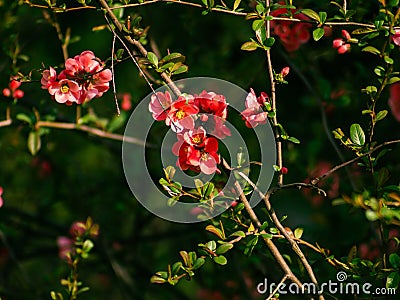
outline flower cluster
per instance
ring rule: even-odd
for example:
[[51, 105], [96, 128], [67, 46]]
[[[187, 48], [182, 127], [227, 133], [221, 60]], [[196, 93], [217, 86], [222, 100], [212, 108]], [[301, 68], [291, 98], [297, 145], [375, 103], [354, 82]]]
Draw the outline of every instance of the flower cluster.
[[342, 38], [334, 39], [333, 42], [333, 48], [337, 49], [337, 50], [339, 54], [343, 54], [350, 51], [351, 46], [348, 42], [350, 39], [351, 41], [351, 36], [348, 31], [344, 30], [342, 30], [342, 32], [343, 40]]
[[[279, 21], [274, 21], [274, 20], [270, 22], [272, 31], [272, 34], [277, 35], [280, 39], [286, 51], [291, 52], [298, 50], [301, 45], [308, 42], [310, 38], [310, 33], [309, 31], [312, 26], [311, 24], [301, 22]], [[289, 12], [287, 8], [280, 8], [271, 12], [271, 16], [277, 17], [280, 16], [287, 16]], [[309, 20], [309, 18], [302, 13], [298, 13], [295, 17], [301, 20]], [[291, 13], [295, 14], [297, 10], [291, 9]], [[283, 5], [285, 3], [281, 2], [279, 4]]]
[[152, 114], [153, 118], [158, 121], [164, 121], [177, 135], [177, 141], [173, 146], [172, 152], [178, 157], [177, 166], [184, 170], [191, 170], [199, 173], [201, 172], [208, 175], [218, 171], [217, 164], [221, 163], [218, 151], [218, 138], [222, 139], [231, 135], [230, 130], [226, 127], [225, 123], [227, 116], [227, 103], [225, 97], [212, 92], [203, 91], [198, 95], [181, 95], [174, 102], [168, 90], [164, 93], [158, 92], [152, 95], [149, 105], [149, 110]]
[[0, 185], [0, 207], [4, 206], [3, 205], [3, 201], [4, 202], [2, 198], [3, 190], [3, 189]]
[[248, 128], [253, 128], [261, 124], [266, 124], [268, 116], [268, 113], [264, 109], [268, 111], [272, 110], [268, 96], [265, 92], [261, 92], [261, 96], [257, 97], [253, 89], [249, 89], [251, 90], [247, 96], [245, 102], [246, 109], [241, 113], [244, 121], [245, 119], [245, 123]]
[[65, 68], [58, 76], [55, 69], [51, 67], [43, 72], [41, 82], [43, 89], [47, 89], [49, 93], [57, 102], [69, 105], [73, 103], [81, 104], [94, 98], [101, 97], [109, 88], [109, 82], [112, 78], [112, 74], [110, 70], [104, 68], [104, 64], [90, 51], [85, 51], [73, 58], [68, 58], [65, 63]]
[[5, 97], [11, 97], [14, 99], [20, 99], [24, 96], [24, 92], [22, 90], [18, 89], [20, 87], [21, 83], [21, 82], [17, 80], [12, 78], [10, 82], [9, 83], [8, 88], [4, 88], [2, 92]]

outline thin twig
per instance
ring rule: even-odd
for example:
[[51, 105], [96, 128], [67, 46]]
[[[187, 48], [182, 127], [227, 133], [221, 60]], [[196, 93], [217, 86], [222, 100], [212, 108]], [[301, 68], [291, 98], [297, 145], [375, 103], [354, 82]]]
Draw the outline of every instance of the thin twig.
[[391, 140], [393, 141], [388, 141], [381, 144], [380, 144], [374, 148], [367, 152], [350, 160], [336, 166], [320, 176], [315, 178], [311, 180], [311, 184], [315, 185], [321, 180], [340, 169], [355, 162], [360, 159], [371, 154], [377, 150], [378, 150], [383, 147], [393, 144], [400, 143], [400, 140]]
[[274, 296], [278, 291], [281, 287], [281, 286], [288, 278], [287, 274], [286, 276], [285, 274], [282, 279], [280, 281], [276, 287], [270, 294], [266, 300], [269, 300], [273, 298], [271, 297], [275, 297]]

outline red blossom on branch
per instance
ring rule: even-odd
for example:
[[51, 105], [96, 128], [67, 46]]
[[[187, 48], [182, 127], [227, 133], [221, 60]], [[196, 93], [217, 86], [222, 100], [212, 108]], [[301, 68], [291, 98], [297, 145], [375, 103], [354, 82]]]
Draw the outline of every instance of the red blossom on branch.
[[396, 33], [392, 36], [392, 39], [395, 45], [396, 44], [398, 46], [400, 46], [400, 29], [398, 29], [394, 32]]
[[264, 104], [269, 101], [268, 95], [263, 91], [259, 97], [257, 97], [253, 89], [249, 89], [251, 90], [247, 96], [245, 102], [246, 109], [241, 113], [247, 127], [250, 128], [258, 126], [260, 124], [265, 124], [268, 116], [266, 112], [263, 111]]
[[20, 99], [24, 96], [24, 92], [22, 90], [18, 89], [20, 87], [21, 83], [21, 82], [12, 78], [10, 82], [9, 83], [8, 88], [4, 88], [2, 92], [5, 97], [10, 97], [14, 99]]
[[[273, 20], [269, 23], [271, 24], [272, 34], [277, 35], [286, 51], [291, 52], [298, 50], [301, 45], [308, 42], [310, 38], [310, 33], [309, 31], [312, 26], [313, 25], [301, 22], [279, 21]], [[271, 12], [271, 16], [278, 17], [278, 16], [287, 15], [289, 12], [287, 8], [280, 8]], [[296, 14], [296, 18], [303, 20], [309, 20], [309, 18], [300, 12], [299, 14]], [[295, 14], [297, 10], [291, 9], [291, 13]], [[284, 5], [283, 1], [278, 4]]]
[[343, 54], [350, 51], [351, 47], [351, 46], [347, 41], [351, 39], [351, 37], [349, 33], [345, 30], [342, 30], [342, 35], [344, 39], [339, 38], [333, 40], [333, 48], [337, 49], [337, 50], [339, 54]]
[[65, 63], [65, 69], [57, 76], [55, 69], [51, 67], [47, 70], [43, 71], [41, 82], [43, 89], [47, 89], [50, 95], [52, 95], [57, 102], [69, 105], [73, 103], [81, 104], [94, 98], [101, 97], [109, 88], [109, 82], [112, 78], [112, 74], [109, 69], [105, 69], [102, 62], [96, 57], [92, 51], [85, 51], [73, 58], [68, 58]]

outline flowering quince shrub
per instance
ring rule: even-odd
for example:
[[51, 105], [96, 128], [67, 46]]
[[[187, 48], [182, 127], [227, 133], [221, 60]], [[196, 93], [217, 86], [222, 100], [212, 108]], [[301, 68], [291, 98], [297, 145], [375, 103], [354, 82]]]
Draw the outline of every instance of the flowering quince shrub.
[[[152, 1], [117, 0], [75, 1], [25, 0], [0, 3], [0, 33], [5, 37], [1, 63], [0, 136], [0, 274], [0, 299], [17, 299], [78, 299], [82, 294], [94, 299], [185, 299], [377, 299], [378, 292], [319, 290], [328, 282], [343, 281], [339, 274], [346, 274], [345, 284], [370, 284], [388, 299], [397, 299], [400, 280], [400, 162], [398, 156], [400, 137], [400, 13], [398, 0], [355, 1], [219, 1], [183, 2], [167, 0], [168, 6]], [[201, 224], [176, 225], [151, 215], [133, 199], [121, 172], [119, 140], [142, 148], [152, 181], [142, 187], [152, 202], [163, 206], [150, 185], [168, 195], [168, 210], [188, 199], [200, 205], [189, 211]], [[176, 80], [184, 74], [191, 77], [209, 72], [236, 82], [246, 90], [237, 120], [228, 95], [209, 87], [197, 86], [198, 93], [186, 93]], [[155, 123], [148, 141], [122, 133], [130, 114], [143, 104], [140, 99], [150, 93], [144, 104], [147, 116]], [[173, 134], [172, 153], [174, 166], [160, 166], [158, 149], [152, 140], [160, 140], [164, 129]], [[258, 148], [257, 133], [268, 134], [271, 127], [274, 142], [270, 146], [277, 159], [268, 167]], [[246, 159], [243, 148], [227, 154], [225, 142], [236, 135], [232, 128], [239, 130], [251, 155]], [[31, 21], [35, 22], [41, 35], [46, 37], [49, 29], [54, 35], [51, 50], [39, 44], [40, 37], [28, 30]], [[275, 176], [268, 190], [263, 191], [258, 184], [257, 175], [264, 166]], [[303, 292], [289, 296], [286, 291], [265, 285], [269, 283], [293, 284]], [[190, 176], [193, 184], [185, 187], [176, 176], [177, 169]], [[178, 18], [170, 18], [177, 2], [183, 7]], [[43, 53], [55, 49], [54, 45], [61, 45], [62, 63], [57, 54]], [[224, 210], [211, 219], [206, 214], [217, 210], [222, 201]], [[141, 158], [131, 157], [133, 174]], [[175, 289], [164, 289], [153, 284], [178, 285]], [[170, 43], [179, 35], [188, 37], [184, 42]], [[82, 17], [82, 26], [70, 21], [74, 16]], [[183, 280], [199, 280], [187, 289]], [[254, 195], [263, 200], [256, 205], [251, 200]], [[169, 87], [162, 92], [154, 89], [157, 85]], [[224, 190], [228, 176], [234, 183]], [[79, 222], [81, 215], [93, 215]], [[203, 174], [211, 179], [202, 183]], [[186, 53], [173, 52], [176, 47]]]

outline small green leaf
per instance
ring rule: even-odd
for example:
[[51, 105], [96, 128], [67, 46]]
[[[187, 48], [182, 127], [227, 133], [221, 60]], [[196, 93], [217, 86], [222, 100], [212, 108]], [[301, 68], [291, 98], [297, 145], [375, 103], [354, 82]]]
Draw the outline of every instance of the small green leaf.
[[185, 56], [180, 53], [174, 52], [172, 53], [171, 53], [162, 58], [159, 62], [160, 65], [170, 62], [177, 63], [181, 62], [181, 63], [185, 61]]
[[297, 138], [293, 137], [289, 137], [287, 140], [291, 142], [296, 144], [300, 144], [300, 142]]
[[388, 56], [384, 56], [384, 61], [388, 64], [392, 65], [394, 62], [394, 60]]
[[380, 55], [380, 51], [376, 48], [372, 46], [369, 46], [365, 47], [361, 50], [364, 52], [368, 52], [376, 55]]
[[392, 266], [392, 267], [397, 268], [399, 268], [400, 266], [400, 258], [398, 254], [396, 253], [391, 253], [389, 257], [389, 261]]
[[364, 92], [369, 95], [373, 95], [372, 96], [376, 94], [377, 90], [378, 89], [374, 86], [367, 86], [366, 88], [362, 89], [362, 92]]
[[154, 275], [150, 278], [150, 282], [152, 283], [159, 284], [166, 283], [167, 281], [167, 280], [160, 277], [156, 275]]
[[217, 228], [213, 225], [208, 225], [205, 229], [210, 232], [214, 234], [220, 238], [221, 239], [225, 239], [221, 230]]
[[16, 115], [16, 118], [21, 121], [28, 123], [30, 125], [32, 125], [33, 121], [28, 115], [21, 113], [20, 113]]
[[241, 46], [241, 50], [248, 51], [252, 51], [256, 50], [259, 46], [258, 45], [256, 42], [250, 41], [252, 42], [246, 42]]
[[383, 67], [379, 66], [378, 66], [374, 69], [374, 73], [380, 77], [383, 77], [384, 76], [386, 71], [385, 70]]
[[188, 66], [186, 65], [180, 65], [180, 66], [176, 68], [176, 69], [172, 71], [172, 74], [176, 75], [184, 73], [188, 71]]
[[265, 27], [265, 22], [264, 20], [256, 19], [258, 20], [254, 20], [252, 24], [252, 27], [253, 31], [257, 31], [263, 27], [264, 25]]
[[233, 11], [235, 11], [239, 6], [241, 2], [241, 0], [235, 0], [233, 7]]
[[362, 146], [365, 144], [365, 136], [364, 132], [359, 124], [352, 124], [350, 128], [350, 138], [353, 143], [357, 145]]
[[205, 259], [201, 257], [197, 259], [193, 265], [193, 270], [195, 270], [199, 268], [205, 263]]
[[32, 155], [34, 155], [40, 150], [41, 146], [41, 141], [40, 136], [38, 131], [31, 131], [29, 134], [27, 143], [28, 147], [29, 150]]
[[322, 24], [324, 24], [327, 18], [327, 13], [323, 11], [321, 11], [319, 12], [320, 22]]
[[226, 253], [228, 251], [233, 248], [233, 244], [229, 243], [225, 243], [221, 245], [216, 249], [215, 253], [219, 255], [222, 254]]
[[387, 84], [389, 85], [400, 81], [400, 78], [398, 77], [392, 77], [388, 80]]
[[319, 14], [314, 11], [315, 10], [309, 9], [301, 9], [301, 13], [302, 13], [307, 16], [314, 20], [318, 21], [318, 23], [321, 23], [321, 20]]
[[296, 228], [294, 232], [294, 236], [299, 239], [300, 239], [303, 234], [304, 230], [304, 228]]
[[220, 265], [226, 265], [227, 261], [227, 260], [224, 256], [220, 255], [219, 256], [213, 257], [214, 262], [215, 262]]
[[260, 226], [259, 230], [261, 231], [265, 230], [268, 226], [268, 222], [266, 221]]
[[324, 35], [324, 29], [320, 27], [318, 29], [317, 27], [314, 31], [313, 29], [313, 39], [316, 41], [320, 40]]
[[244, 238], [246, 235], [243, 231], [237, 231], [233, 233], [229, 236], [232, 237], [236, 236]]
[[400, 276], [398, 272], [391, 272], [388, 276], [386, 282], [386, 288], [397, 288], [400, 282]]
[[262, 5], [264, 4], [259, 3], [256, 5], [256, 10], [259, 15], [262, 15], [264, 13], [265, 9], [266, 8]]
[[387, 110], [381, 110], [383, 111], [379, 111], [376, 115], [375, 118], [375, 122], [379, 121], [385, 118], [388, 112]]
[[158, 59], [156, 55], [152, 52], [148, 52], [147, 54], [147, 58], [152, 65], [156, 67], [158, 67]]

